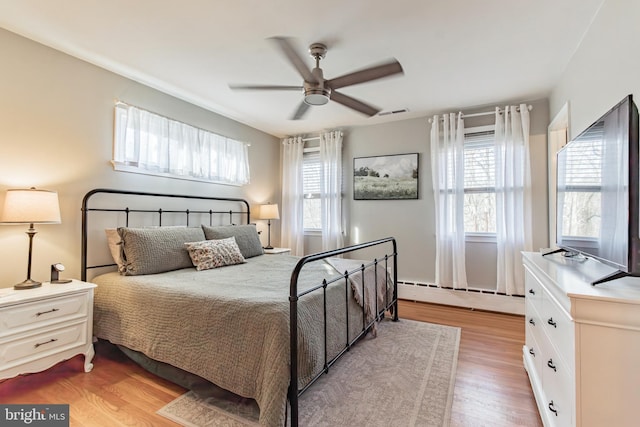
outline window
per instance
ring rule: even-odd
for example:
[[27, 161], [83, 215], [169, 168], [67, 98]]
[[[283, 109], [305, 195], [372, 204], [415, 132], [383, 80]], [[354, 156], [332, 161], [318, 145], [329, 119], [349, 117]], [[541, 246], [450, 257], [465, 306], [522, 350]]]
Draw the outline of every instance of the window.
[[597, 241], [601, 236], [601, 216], [603, 212], [602, 200], [603, 194], [603, 173], [607, 170], [616, 170], [616, 164], [610, 165], [605, 169], [603, 162], [606, 158], [604, 152], [604, 121], [591, 128], [588, 133], [566, 147], [561, 155], [566, 161], [559, 166], [558, 178], [560, 195], [563, 200], [562, 207], [562, 238], [566, 241], [566, 236], [572, 236], [574, 241], [591, 239], [597, 247]]
[[321, 173], [320, 152], [318, 147], [312, 148], [305, 148], [303, 155], [303, 166], [304, 220], [303, 222], [305, 231], [318, 231], [322, 229], [321, 214]]
[[464, 226], [466, 234], [495, 234], [496, 228], [495, 166], [494, 143], [495, 132], [493, 126], [482, 127], [465, 129], [464, 166]]
[[140, 109], [119, 102], [115, 108], [115, 124], [113, 161], [114, 169], [123, 171], [232, 185], [241, 185], [249, 183], [249, 169], [247, 144]]

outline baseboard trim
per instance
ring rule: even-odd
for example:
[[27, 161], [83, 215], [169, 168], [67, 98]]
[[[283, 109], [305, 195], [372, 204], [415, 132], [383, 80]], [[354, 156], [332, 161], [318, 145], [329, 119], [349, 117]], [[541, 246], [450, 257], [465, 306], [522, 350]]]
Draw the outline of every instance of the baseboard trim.
[[524, 298], [482, 292], [474, 290], [463, 290], [445, 289], [433, 286], [399, 282], [398, 285], [398, 298], [402, 299], [447, 305], [498, 312], [520, 315], [524, 315]]

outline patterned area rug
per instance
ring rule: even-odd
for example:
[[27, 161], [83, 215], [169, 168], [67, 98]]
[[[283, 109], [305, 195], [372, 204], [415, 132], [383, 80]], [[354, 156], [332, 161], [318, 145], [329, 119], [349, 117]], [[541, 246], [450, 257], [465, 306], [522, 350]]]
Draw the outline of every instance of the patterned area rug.
[[[300, 397], [300, 426], [449, 426], [460, 335], [459, 328], [401, 319], [397, 322], [384, 321], [379, 324], [377, 338], [368, 337], [356, 345], [323, 376]], [[157, 413], [184, 426], [194, 427], [215, 426], [257, 426], [258, 408], [253, 400], [221, 394], [201, 396], [191, 391], [173, 400]]]

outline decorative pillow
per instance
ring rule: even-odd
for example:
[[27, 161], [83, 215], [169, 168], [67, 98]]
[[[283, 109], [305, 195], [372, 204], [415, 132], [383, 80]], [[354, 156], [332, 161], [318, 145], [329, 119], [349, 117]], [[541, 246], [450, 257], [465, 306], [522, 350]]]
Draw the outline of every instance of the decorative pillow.
[[161, 227], [157, 228], [118, 228], [118, 232], [122, 240], [122, 248], [123, 270], [122, 275], [137, 275], [152, 274], [185, 268], [193, 267], [190, 256], [184, 245], [187, 242], [199, 241], [204, 239], [204, 233], [200, 227]]
[[237, 264], [246, 262], [238, 246], [234, 237], [217, 240], [208, 240], [196, 242], [189, 242], [184, 244], [188, 250], [189, 255], [197, 271], [216, 268], [224, 266]]
[[263, 249], [255, 225], [251, 224], [246, 225], [228, 226], [218, 226], [214, 227], [201, 225], [207, 240], [225, 239], [231, 237], [235, 237], [236, 242], [244, 258], [249, 258], [263, 254]]
[[124, 267], [124, 263], [121, 254], [121, 239], [117, 229], [115, 228], [104, 229], [107, 237], [108, 246], [114, 261], [118, 267], [118, 271], [123, 271]]

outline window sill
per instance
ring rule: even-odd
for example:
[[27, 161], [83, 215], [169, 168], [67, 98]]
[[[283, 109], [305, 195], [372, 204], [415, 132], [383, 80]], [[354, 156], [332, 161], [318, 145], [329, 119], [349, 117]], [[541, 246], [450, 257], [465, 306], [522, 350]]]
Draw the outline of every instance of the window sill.
[[142, 169], [135, 166], [128, 165], [112, 160], [111, 163], [115, 171], [125, 172], [138, 174], [164, 177], [174, 179], [192, 181], [210, 183], [233, 186], [242, 186], [247, 184], [236, 183], [232, 183], [221, 181], [210, 180], [187, 176], [174, 175], [174, 174]]
[[476, 243], [497, 243], [496, 233], [465, 233], [465, 242]]

